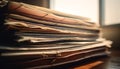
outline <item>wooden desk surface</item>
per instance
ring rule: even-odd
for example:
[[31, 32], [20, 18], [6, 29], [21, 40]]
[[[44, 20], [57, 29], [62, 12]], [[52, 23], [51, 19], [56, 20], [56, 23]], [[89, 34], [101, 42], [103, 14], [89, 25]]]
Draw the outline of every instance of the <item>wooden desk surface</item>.
[[82, 61], [75, 63], [67, 65], [57, 67], [53, 68], [50, 69], [120, 69], [120, 51], [118, 50], [112, 50], [110, 56], [109, 57], [105, 57], [93, 58], [88, 60]]
[[110, 57], [106, 58], [102, 58], [99, 60], [103, 61], [103, 63], [97, 66], [92, 68], [93, 69], [120, 69], [120, 51], [116, 50], [118, 51], [112, 51]]

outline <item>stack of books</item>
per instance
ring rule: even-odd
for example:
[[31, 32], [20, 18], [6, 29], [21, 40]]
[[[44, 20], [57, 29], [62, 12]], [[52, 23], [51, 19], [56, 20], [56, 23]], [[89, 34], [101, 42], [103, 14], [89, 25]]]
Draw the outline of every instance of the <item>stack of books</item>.
[[3, 65], [2, 67], [7, 66], [12, 67], [31, 68], [31, 69], [44, 68], [48, 67], [61, 65], [74, 62], [93, 57], [104, 56], [109, 54], [109, 53], [108, 49], [112, 46], [110, 46], [112, 42], [104, 39], [101, 34], [102, 33], [100, 30], [99, 26], [95, 23], [90, 21], [90, 19], [85, 17], [68, 14], [61, 12], [45, 8], [18, 2], [8, 2], [1, 8], [2, 10], [0, 11], [4, 11], [6, 12], [2, 12], [5, 17], [4, 21], [0, 22], [4, 22], [2, 26], [1, 24], [1, 29], [2, 29], [0, 33], [2, 34], [1, 36], [0, 43], [0, 58], [1, 56], [0, 63], [4, 64]]

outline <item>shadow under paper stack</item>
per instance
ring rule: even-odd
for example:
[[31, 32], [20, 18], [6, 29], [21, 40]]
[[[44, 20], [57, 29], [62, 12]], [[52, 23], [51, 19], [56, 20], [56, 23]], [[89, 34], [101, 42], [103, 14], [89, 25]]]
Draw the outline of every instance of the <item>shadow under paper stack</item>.
[[5, 67], [12, 68], [16, 68], [14, 67], [21, 68], [29, 68], [33, 69], [40, 68], [46, 68], [48, 67], [61, 65], [74, 62], [93, 57], [104, 56], [109, 54], [108, 48], [109, 49], [112, 42], [104, 39], [105, 38], [102, 38], [101, 32], [99, 26], [95, 23], [90, 21], [90, 19], [85, 17], [68, 14], [52, 10], [45, 8], [18, 2], [6, 2], [5, 4], [1, 2], [1, 4], [4, 4], [4, 6], [1, 6], [0, 10], [2, 19], [1, 20], [0, 41], [0, 63], [2, 63], [0, 67], [7, 68]]

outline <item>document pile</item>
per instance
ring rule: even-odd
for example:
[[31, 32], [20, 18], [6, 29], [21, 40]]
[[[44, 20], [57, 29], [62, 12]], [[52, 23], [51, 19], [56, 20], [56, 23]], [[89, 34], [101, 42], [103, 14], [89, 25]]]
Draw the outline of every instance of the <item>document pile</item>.
[[0, 3], [5, 5], [1, 5], [0, 12], [1, 12], [0, 19], [1, 24], [0, 27], [0, 53], [1, 60], [0, 58], [0, 63], [2, 63], [4, 68], [6, 66], [10, 68], [11, 67], [32, 68], [34, 69], [39, 68], [43, 68], [65, 64], [74, 62], [93, 57], [103, 56], [109, 54], [108, 48], [109, 49], [112, 42], [104, 39], [102, 36], [99, 26], [95, 23], [90, 21], [90, 19], [85, 17], [68, 14], [61, 12], [45, 8], [18, 2], [10, 2], [12, 1], [5, 3]]

